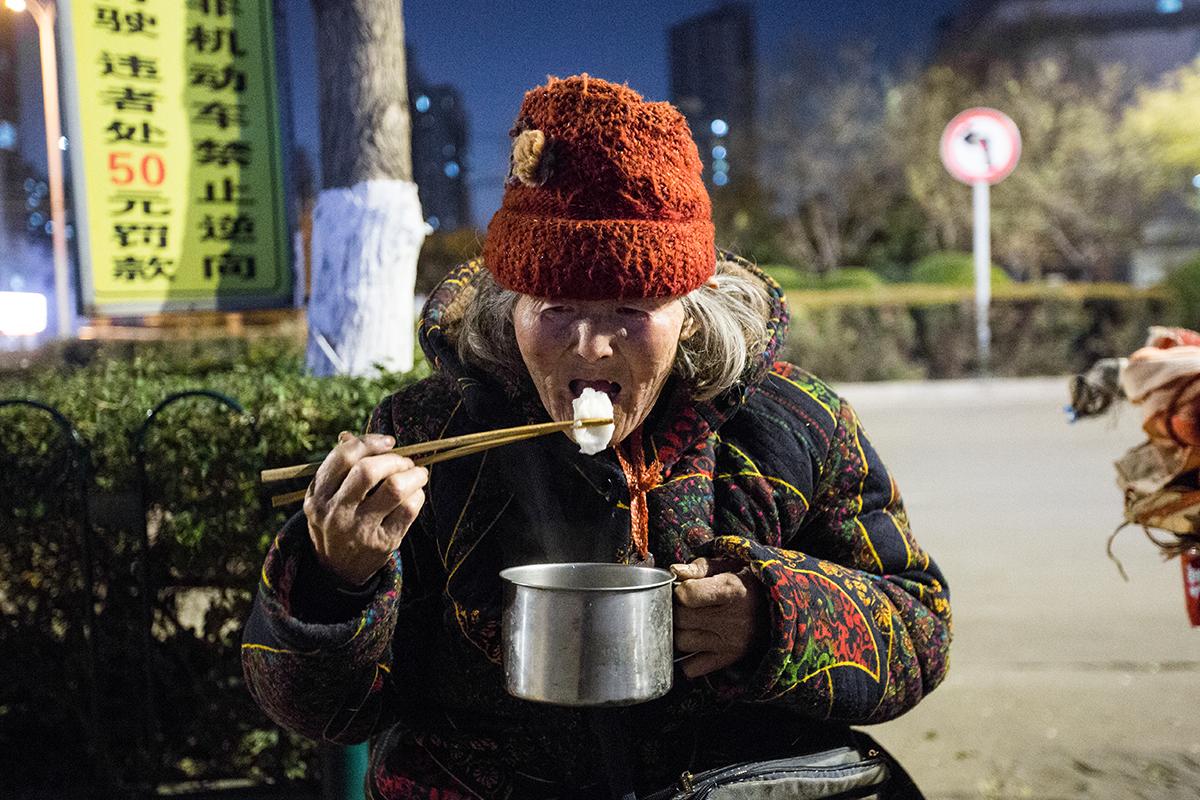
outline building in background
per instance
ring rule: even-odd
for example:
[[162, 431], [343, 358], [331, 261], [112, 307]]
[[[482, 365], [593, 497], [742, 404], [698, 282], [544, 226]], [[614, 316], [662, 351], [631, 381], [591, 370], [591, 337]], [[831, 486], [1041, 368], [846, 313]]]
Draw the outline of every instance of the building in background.
[[22, 126], [21, 69], [22, 64], [18, 28], [22, 21], [21, 16], [0, 10], [0, 291], [25, 290], [49, 291], [53, 284], [49, 258], [50, 228], [49, 187], [45, 177], [44, 154], [36, 167], [29, 159], [44, 153], [44, 141], [22, 141], [22, 131], [32, 126]]
[[960, 11], [942, 22], [938, 38], [938, 61], [978, 72], [994, 62], [1016, 63], [1052, 56], [1073, 58], [1089, 64], [1121, 63], [1134, 70], [1144, 80], [1151, 80], [1197, 57], [1200, 52], [1200, 0], [966, 0]]
[[705, 166], [704, 178], [710, 186], [722, 187], [743, 173], [753, 176], [757, 172], [756, 113], [757, 89], [753, 10], [746, 2], [731, 2], [672, 26], [669, 31], [670, 99], [687, 117]]
[[[1063, 58], [1069, 67], [1088, 69], [1104, 64], [1120, 64], [1130, 69], [1138, 81], [1150, 84], [1166, 73], [1192, 61], [1200, 54], [1200, 0], [966, 0], [959, 12], [941, 23], [938, 39], [937, 60], [979, 76], [994, 64], [1020, 65], [1048, 57]], [[1200, 219], [1192, 204], [1171, 196], [1157, 209], [1155, 218], [1144, 228], [1141, 245], [1131, 254], [1127, 278], [1136, 286], [1156, 285], [1176, 266], [1200, 254]]]
[[20, 95], [19, 58], [16, 29], [19, 18], [15, 14], [0, 13], [0, 245], [7, 249], [11, 237], [24, 229], [27, 223], [26, 192], [22, 185], [29, 175], [29, 168], [18, 152], [20, 123]]
[[452, 231], [471, 224], [466, 156], [468, 135], [467, 119], [460, 92], [450, 84], [430, 84], [416, 66], [410, 50], [407, 71], [410, 108], [413, 176], [427, 224], [435, 231]]

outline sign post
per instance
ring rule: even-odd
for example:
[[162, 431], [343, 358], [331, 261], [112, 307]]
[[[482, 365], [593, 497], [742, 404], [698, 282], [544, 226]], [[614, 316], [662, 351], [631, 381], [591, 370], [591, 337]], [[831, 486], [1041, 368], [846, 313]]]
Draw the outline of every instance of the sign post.
[[974, 265], [976, 332], [980, 366], [980, 372], [986, 375], [990, 362], [990, 343], [991, 339], [989, 315], [991, 296], [990, 185], [984, 181], [977, 181], [972, 185], [973, 205], [973, 255]]
[[1017, 127], [1006, 114], [991, 108], [973, 108], [962, 112], [953, 118], [943, 132], [940, 151], [943, 163], [952, 176], [972, 187], [974, 240], [973, 247], [974, 262], [976, 331], [980, 370], [981, 374], [987, 374], [990, 358], [991, 245], [990, 240], [990, 186], [1001, 181], [1013, 171], [1020, 157], [1021, 141]]

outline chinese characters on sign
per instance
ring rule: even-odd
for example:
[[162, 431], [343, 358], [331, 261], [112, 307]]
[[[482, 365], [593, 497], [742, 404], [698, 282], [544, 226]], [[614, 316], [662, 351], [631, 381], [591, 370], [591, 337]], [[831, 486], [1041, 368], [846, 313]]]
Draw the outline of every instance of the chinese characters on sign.
[[171, 309], [256, 307], [287, 304], [291, 294], [276, 102], [271, 0], [73, 0], [62, 4], [72, 60], [74, 188], [79, 214], [82, 284], [89, 313], [139, 313]]

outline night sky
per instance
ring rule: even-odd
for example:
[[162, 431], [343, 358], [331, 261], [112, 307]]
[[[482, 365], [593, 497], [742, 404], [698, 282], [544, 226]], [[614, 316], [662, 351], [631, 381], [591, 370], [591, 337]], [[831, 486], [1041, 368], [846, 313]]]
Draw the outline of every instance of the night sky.
[[[498, 205], [509, 152], [508, 132], [525, 91], [545, 81], [547, 74], [562, 76], [584, 72], [616, 82], [625, 82], [651, 100], [669, 99], [668, 28], [673, 24], [716, 7], [717, 3], [692, 0], [570, 0], [563, 2], [460, 0], [408, 0], [404, 3], [407, 43], [428, 82], [454, 84], [463, 95], [470, 124], [468, 162], [473, 211], [477, 224], [484, 225]], [[842, 46], [868, 40], [877, 45], [880, 60], [892, 65], [929, 56], [936, 22], [961, 4], [961, 0], [761, 0], [755, 4], [760, 75], [786, 67], [802, 47], [831, 59]], [[313, 17], [309, 4], [301, 0], [287, 5], [296, 143], [316, 154], [319, 142]]]
[[[508, 132], [525, 91], [545, 81], [547, 74], [565, 76], [582, 72], [630, 85], [651, 100], [668, 99], [667, 29], [673, 24], [716, 7], [719, 2], [695, 0], [568, 0], [562, 3], [531, 0], [406, 0], [404, 4], [407, 42], [428, 82], [454, 84], [462, 94], [470, 123], [468, 165], [475, 222], [483, 227], [499, 203], [509, 148]], [[894, 66], [929, 57], [937, 21], [960, 6], [963, 0], [756, 0], [755, 7], [760, 78], [799, 59], [832, 59], [843, 45], [872, 42], [882, 63]], [[319, 141], [314, 22], [309, 0], [286, 0], [288, 50], [296, 143], [316, 156]], [[31, 21], [23, 18], [19, 35], [21, 83], [20, 149], [31, 164], [45, 164], [35, 29]]]

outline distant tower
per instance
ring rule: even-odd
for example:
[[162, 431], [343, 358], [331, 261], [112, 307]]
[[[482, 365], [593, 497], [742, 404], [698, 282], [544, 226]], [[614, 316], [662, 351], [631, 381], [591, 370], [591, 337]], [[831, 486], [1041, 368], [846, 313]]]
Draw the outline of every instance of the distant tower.
[[409, 57], [408, 64], [408, 83], [412, 137], [412, 163], [414, 179], [418, 186], [420, 201], [426, 221], [433, 230], [450, 231], [471, 224], [466, 156], [468, 135], [467, 119], [461, 95], [451, 84], [429, 84]]
[[754, 16], [750, 6], [743, 2], [728, 2], [702, 15], [687, 19], [671, 27], [669, 32], [670, 82], [671, 100], [687, 117], [705, 166], [704, 178], [711, 187], [723, 186], [741, 175], [753, 175], [756, 171], [757, 147], [755, 136], [757, 86], [754, 47]]

